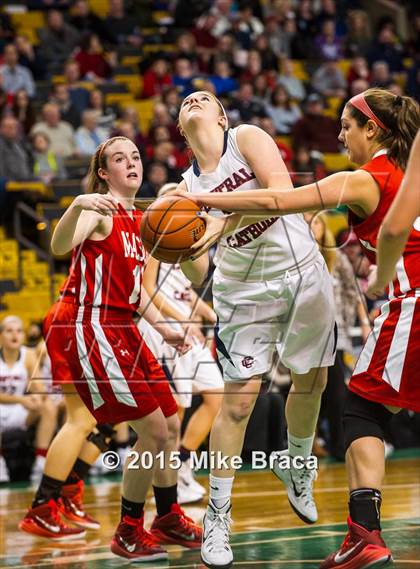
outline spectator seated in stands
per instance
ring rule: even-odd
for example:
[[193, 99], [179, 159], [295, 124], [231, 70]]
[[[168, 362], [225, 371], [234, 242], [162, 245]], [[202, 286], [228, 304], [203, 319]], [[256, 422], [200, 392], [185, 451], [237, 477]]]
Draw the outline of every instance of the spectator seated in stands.
[[215, 94], [219, 97], [230, 93], [238, 89], [238, 82], [232, 76], [232, 71], [228, 62], [226, 61], [220, 60], [215, 63], [214, 74], [209, 77], [215, 88]]
[[0, 123], [0, 178], [13, 181], [23, 181], [33, 179], [30, 157], [26, 147], [20, 139], [19, 128], [19, 122], [14, 116], [5, 116]]
[[[32, 425], [36, 425], [35, 443], [36, 451], [36, 458], [32, 473], [32, 480], [40, 478], [44, 467], [46, 454], [57, 425], [57, 409], [52, 400], [46, 395], [43, 383], [32, 378], [37, 369], [38, 359], [34, 350], [23, 346], [24, 337], [23, 322], [16, 316], [9, 316], [0, 321], [0, 341], [2, 348], [0, 356], [0, 436], [4, 433], [19, 429], [25, 431]], [[5, 464], [3, 456], [0, 465], [3, 474]]]
[[171, 137], [171, 141], [178, 143], [178, 142], [182, 143], [183, 139], [176, 124], [173, 120], [166, 106], [162, 103], [156, 103], [153, 110], [153, 115], [149, 131], [149, 135], [152, 130], [158, 126], [166, 126], [169, 130]]
[[19, 121], [20, 127], [24, 135], [28, 135], [32, 128], [35, 123], [36, 118], [36, 114], [34, 104], [30, 99], [26, 91], [22, 89], [16, 92], [14, 97], [12, 106], [11, 110], [14, 117]]
[[345, 56], [350, 58], [360, 56], [366, 56], [371, 45], [371, 32], [368, 14], [363, 10], [355, 9], [349, 11], [347, 21], [348, 30], [345, 39], [344, 48]]
[[112, 43], [116, 45], [121, 45], [128, 44], [135, 47], [140, 47], [142, 40], [139, 27], [135, 19], [126, 15], [124, 4], [124, 0], [109, 0], [109, 10], [108, 15], [105, 20], [105, 24], [109, 34], [111, 35]]
[[108, 134], [106, 130], [98, 126], [98, 115], [97, 111], [88, 109], [82, 113], [82, 123], [75, 133], [75, 140], [77, 152], [79, 155], [86, 156], [92, 156], [100, 144], [106, 140]]
[[49, 101], [58, 105], [62, 120], [71, 124], [74, 129], [80, 125], [80, 113], [74, 105], [71, 98], [68, 86], [64, 83], [55, 83], [53, 86], [51, 95]]
[[138, 196], [144, 198], [155, 198], [160, 188], [169, 181], [168, 177], [168, 173], [167, 169], [165, 165], [159, 162], [151, 162], [146, 169], [146, 173], [144, 181], [141, 187]]
[[39, 179], [47, 184], [56, 179], [64, 179], [66, 176], [66, 172], [61, 157], [55, 155], [50, 148], [51, 145], [48, 136], [44, 132], [40, 132], [32, 136], [33, 173], [35, 178]]
[[55, 103], [46, 103], [42, 109], [42, 115], [43, 119], [35, 124], [31, 132], [31, 136], [39, 132], [43, 132], [47, 135], [51, 142], [51, 151], [58, 156], [64, 158], [69, 157], [75, 154], [74, 129], [69, 123], [61, 120], [60, 109]]
[[249, 49], [253, 41], [255, 40], [264, 33], [264, 25], [253, 13], [252, 7], [244, 3], [240, 9], [238, 14], [233, 20], [233, 28], [240, 43], [243, 49]]
[[40, 55], [45, 58], [51, 72], [58, 72], [63, 62], [69, 57], [76, 46], [80, 37], [78, 31], [64, 22], [63, 14], [57, 10], [53, 9], [48, 11], [47, 18], [47, 26], [38, 31], [40, 42]]
[[262, 67], [263, 71], [269, 71], [278, 68], [278, 57], [271, 48], [269, 44], [268, 37], [264, 34], [256, 37], [254, 44], [256, 49], [260, 55]]
[[263, 118], [266, 114], [265, 107], [254, 98], [254, 88], [252, 83], [245, 81], [240, 84], [239, 89], [229, 108], [230, 113], [237, 113], [239, 121], [247, 123], [256, 117]]
[[277, 83], [278, 85], [282, 85], [286, 87], [289, 93], [291, 98], [298, 101], [302, 101], [306, 95], [306, 91], [303, 82], [299, 79], [294, 76], [293, 63], [290, 59], [283, 59], [281, 65], [281, 73], [278, 78]]
[[31, 72], [29, 69], [19, 64], [18, 61], [19, 55], [16, 46], [13, 44], [8, 44], [4, 49], [3, 55], [4, 57], [4, 64], [0, 66], [0, 73], [2, 77], [2, 87], [9, 95], [13, 95], [18, 91], [23, 89], [28, 93], [29, 97], [34, 97], [36, 93], [35, 83]]
[[93, 33], [98, 35], [102, 42], [112, 42], [112, 37], [105, 25], [104, 20], [94, 13], [90, 8], [88, 0], [75, 0], [71, 12], [71, 17], [68, 22], [81, 34]]
[[162, 94], [162, 102], [166, 107], [169, 114], [174, 121], [177, 122], [178, 118], [179, 111], [182, 100], [180, 96], [177, 88], [173, 86], [165, 89]]
[[320, 34], [315, 39], [315, 45], [318, 50], [320, 58], [324, 60], [331, 59], [341, 59], [343, 55], [343, 50], [342, 39], [336, 35], [336, 24], [334, 19], [327, 18], [323, 21]]
[[44, 80], [46, 72], [46, 62], [39, 52], [39, 47], [33, 46], [25, 35], [17, 35], [14, 40], [14, 44], [18, 52], [18, 58], [19, 64], [28, 69], [32, 74], [33, 78], [37, 81]]
[[[316, 180], [320, 180], [326, 176], [326, 170], [322, 161], [317, 157], [312, 155], [308, 147], [304, 145], [296, 147], [291, 166], [292, 178], [295, 185], [300, 186], [304, 185], [306, 183], [312, 183]], [[307, 177], [310, 179], [306, 182]]]
[[142, 98], [148, 98], [162, 95], [165, 88], [172, 85], [172, 79], [168, 62], [164, 57], [158, 56], [144, 74], [143, 81]]
[[172, 79], [175, 86], [179, 87], [181, 97], [185, 97], [195, 91], [194, 80], [197, 78], [196, 73], [189, 59], [182, 57], [176, 59], [174, 65], [174, 70]]
[[64, 68], [64, 79], [69, 91], [70, 97], [73, 105], [80, 114], [88, 108], [90, 95], [88, 90], [80, 84], [80, 68], [78, 62], [73, 60], [66, 61]]
[[273, 121], [278, 134], [286, 135], [290, 134], [292, 127], [301, 116], [302, 114], [300, 109], [291, 99], [286, 87], [279, 85], [273, 91], [270, 102], [266, 107], [266, 111]]
[[79, 64], [80, 74], [83, 79], [96, 83], [100, 83], [112, 76], [112, 67], [116, 64], [115, 53], [104, 54], [104, 50], [99, 38], [96, 34], [89, 34], [84, 37], [80, 43], [80, 50], [75, 54], [75, 59]]
[[335, 153], [339, 152], [339, 147], [338, 136], [340, 129], [339, 121], [323, 115], [323, 111], [324, 105], [321, 96], [316, 94], [310, 94], [306, 103], [306, 108], [304, 116], [295, 123], [292, 131], [292, 135], [296, 146], [306, 145], [312, 150], [323, 152]]
[[365, 57], [361, 56], [357, 56], [352, 60], [351, 65], [348, 71], [347, 78], [348, 87], [351, 88], [352, 83], [356, 80], [361, 79], [365, 80], [369, 84], [371, 76], [370, 70], [367, 61]]
[[393, 22], [386, 22], [379, 30], [377, 37], [367, 55], [368, 61], [372, 64], [377, 61], [383, 61], [387, 63], [391, 73], [400, 73], [403, 69], [403, 50], [395, 31]]
[[261, 128], [271, 136], [273, 137], [285, 163], [287, 168], [290, 170], [291, 166], [291, 162], [293, 155], [292, 149], [282, 140], [277, 136], [277, 132], [273, 120], [268, 116], [260, 119], [257, 125]]
[[104, 97], [103, 93], [99, 89], [95, 89], [90, 92], [89, 103], [89, 109], [97, 111], [97, 116], [98, 126], [110, 133], [117, 116], [115, 109], [111, 106], [105, 104]]
[[335, 59], [330, 59], [320, 66], [315, 72], [312, 78], [312, 88], [324, 97], [336, 97], [341, 99], [345, 97], [347, 92], [347, 82]]
[[131, 140], [140, 150], [140, 154], [144, 155], [144, 150], [145, 142], [143, 137], [140, 132], [136, 129], [131, 121], [127, 120], [119, 120], [116, 130], [112, 132], [112, 136], [123, 136]]
[[372, 69], [370, 85], [372, 87], [377, 87], [387, 89], [393, 80], [390, 71], [388, 63], [385, 61], [377, 61], [372, 65]]

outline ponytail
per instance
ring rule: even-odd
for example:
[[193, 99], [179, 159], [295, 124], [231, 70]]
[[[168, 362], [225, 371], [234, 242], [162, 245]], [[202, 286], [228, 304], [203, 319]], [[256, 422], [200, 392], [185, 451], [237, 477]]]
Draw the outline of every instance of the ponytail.
[[118, 140], [130, 140], [123, 136], [116, 136], [107, 140], [98, 146], [90, 161], [87, 177], [86, 189], [86, 193], [99, 193], [104, 194], [108, 192], [108, 186], [105, 180], [100, 177], [98, 173], [99, 169], [106, 169], [107, 163], [107, 158], [106, 149]]
[[[420, 109], [418, 104], [413, 98], [406, 96], [397, 96], [390, 92], [382, 89], [372, 88], [364, 92], [363, 95], [369, 107], [385, 128], [379, 128], [379, 134], [375, 140], [388, 150], [388, 155], [395, 165], [405, 171], [411, 147], [420, 125]], [[356, 121], [359, 127], [363, 127], [370, 118], [356, 108], [349, 101], [348, 105], [351, 115]]]

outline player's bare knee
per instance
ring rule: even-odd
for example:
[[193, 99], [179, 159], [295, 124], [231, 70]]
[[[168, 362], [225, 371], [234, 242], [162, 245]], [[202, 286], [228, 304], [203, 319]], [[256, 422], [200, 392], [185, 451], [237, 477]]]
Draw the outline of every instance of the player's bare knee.
[[168, 440], [172, 441], [176, 441], [178, 439], [180, 432], [180, 421], [177, 413], [166, 419], [166, 422], [168, 430]]
[[244, 401], [237, 404], [225, 407], [224, 413], [227, 418], [234, 423], [238, 424], [242, 422], [247, 421], [252, 412], [254, 406], [253, 402]]

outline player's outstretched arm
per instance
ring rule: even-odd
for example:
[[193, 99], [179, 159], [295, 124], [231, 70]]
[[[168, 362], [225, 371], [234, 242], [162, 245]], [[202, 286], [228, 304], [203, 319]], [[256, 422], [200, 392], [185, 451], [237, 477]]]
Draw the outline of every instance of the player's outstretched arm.
[[103, 220], [117, 211], [118, 207], [118, 202], [114, 197], [108, 194], [93, 194], [85, 195], [84, 194], [76, 197], [73, 202], [61, 218], [56, 227], [51, 242], [51, 248], [53, 253], [57, 255], [63, 255], [67, 253], [91, 236], [94, 231], [98, 230], [100, 231]]
[[185, 341], [185, 333], [175, 330], [167, 323], [165, 318], [152, 301], [143, 285], [141, 288], [141, 299], [138, 311], [142, 317], [158, 331], [166, 342], [176, 348], [181, 354], [185, 353], [191, 349], [191, 345]]
[[377, 248], [377, 267], [376, 274], [372, 274], [369, 284], [368, 294], [372, 297], [382, 296], [384, 289], [394, 276], [396, 265], [402, 254], [413, 226], [420, 231], [420, 130], [414, 141], [404, 178], [398, 193], [382, 224], [378, 235]]
[[359, 212], [364, 213], [366, 217], [375, 210], [379, 201], [379, 189], [371, 175], [361, 169], [354, 172], [343, 172], [332, 175], [318, 182], [292, 190], [285, 190], [273, 188], [234, 192], [221, 194], [205, 193], [191, 196], [198, 205], [214, 208], [224, 209], [235, 213], [223, 219], [212, 218], [203, 212], [198, 213], [206, 222], [206, 230], [202, 238], [192, 246], [195, 259], [203, 254], [212, 244], [223, 236], [231, 235], [241, 228], [270, 216], [283, 215], [308, 211], [320, 211], [337, 207], [341, 205], [357, 206]]
[[202, 255], [198, 259], [186, 261], [181, 263], [181, 268], [186, 277], [196, 286], [202, 285], [206, 278], [208, 274], [209, 268], [209, 259], [208, 255]]

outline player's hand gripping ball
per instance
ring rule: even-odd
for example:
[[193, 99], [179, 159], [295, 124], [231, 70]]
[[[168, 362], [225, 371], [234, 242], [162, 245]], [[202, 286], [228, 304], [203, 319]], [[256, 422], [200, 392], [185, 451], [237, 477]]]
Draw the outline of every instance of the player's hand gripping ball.
[[178, 263], [188, 259], [192, 256], [191, 246], [202, 237], [205, 231], [205, 222], [196, 215], [201, 208], [187, 197], [172, 196], [168, 195], [158, 199], [145, 210], [140, 227], [142, 241], [147, 251], [158, 260], [170, 263]]

